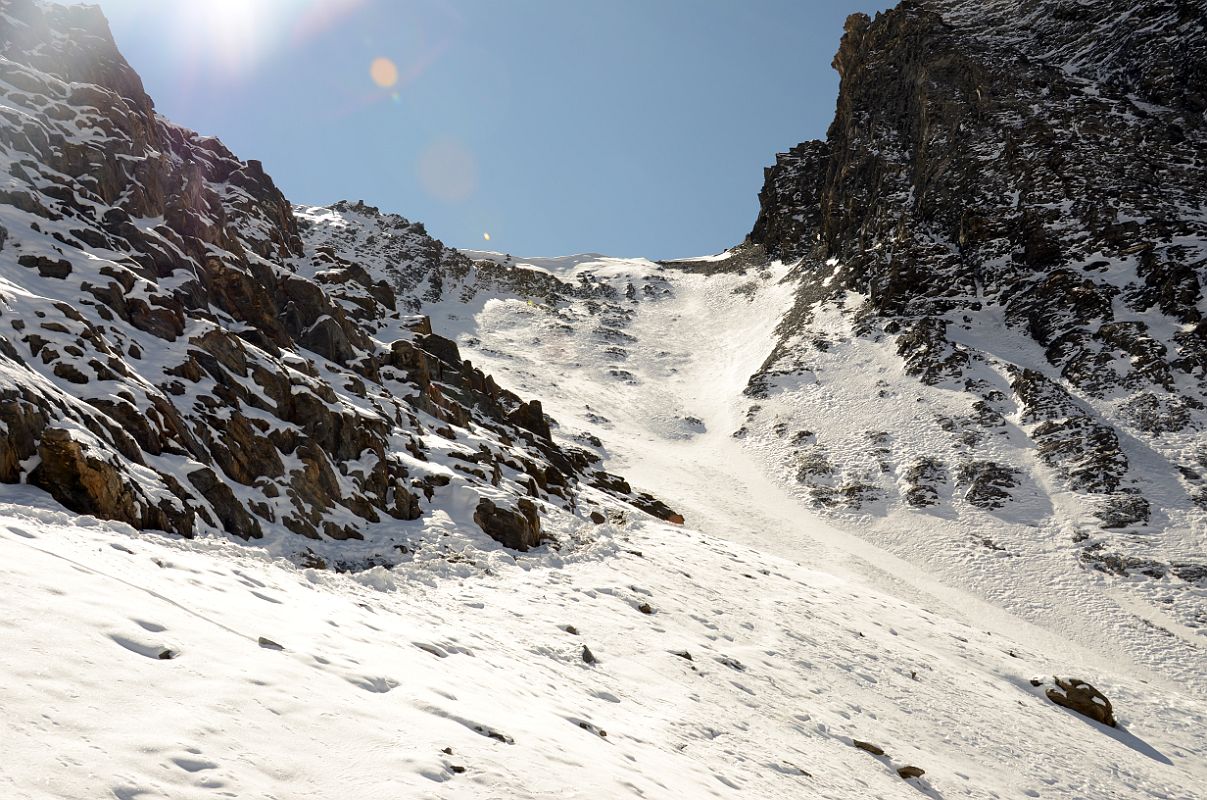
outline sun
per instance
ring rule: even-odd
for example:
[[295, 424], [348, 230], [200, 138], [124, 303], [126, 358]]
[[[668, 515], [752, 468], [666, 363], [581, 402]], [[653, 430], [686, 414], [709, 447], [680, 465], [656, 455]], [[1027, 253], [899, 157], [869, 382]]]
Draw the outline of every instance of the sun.
[[167, 39], [179, 56], [201, 64], [227, 78], [243, 77], [285, 42], [288, 17], [300, 7], [296, 0], [178, 0], [170, 4], [155, 5], [151, 12], [167, 25]]

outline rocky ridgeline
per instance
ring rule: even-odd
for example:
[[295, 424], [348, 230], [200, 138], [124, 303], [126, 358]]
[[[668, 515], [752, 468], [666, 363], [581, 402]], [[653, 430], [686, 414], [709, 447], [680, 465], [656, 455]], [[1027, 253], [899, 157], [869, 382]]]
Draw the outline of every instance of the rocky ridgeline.
[[889, 449], [912, 428], [938, 427], [926, 457], [882, 457], [883, 471], [862, 453], [860, 465], [840, 463], [822, 420], [798, 416], [791, 427], [819, 433], [784, 451], [819, 505], [857, 509], [876, 501], [923, 507], [951, 502], [987, 510], [1009, 509], [1017, 493], [1057, 486], [1102, 529], [1137, 532], [1203, 526], [1207, 510], [1207, 300], [1207, 4], [1199, 0], [1105, 1], [936, 0], [902, 3], [883, 14], [850, 16], [833, 65], [842, 79], [836, 112], [825, 141], [807, 141], [778, 156], [767, 175], [751, 243], [786, 261], [800, 259], [798, 300], [779, 330], [780, 343], [749, 387], [759, 402], [781, 395], [833, 353], [872, 347], [931, 392], [927, 398], [962, 397], [963, 412], [929, 417], [921, 393], [883, 380], [877, 412], [895, 408], [902, 427], [885, 431], [882, 412], [866, 426]]
[[[672, 511], [597, 468], [598, 455], [555, 442], [538, 400], [524, 401], [462, 359], [455, 343], [435, 333], [407, 290], [436, 291], [442, 275], [465, 270], [469, 261], [403, 220], [405, 236], [388, 242], [399, 251], [365, 249], [357, 264], [299, 236], [316, 223], [293, 209], [256, 161], [238, 161], [219, 141], [180, 128], [157, 115], [137, 75], [119, 54], [99, 8], [7, 0], [0, 4], [0, 169], [0, 482], [38, 485], [71, 510], [185, 535], [221, 531], [250, 539], [283, 529], [311, 539], [358, 539], [377, 522], [416, 520], [432, 508], [464, 506], [469, 488], [474, 521], [507, 546], [525, 549], [542, 541], [541, 514], [556, 512], [590, 513], [579, 498], [580, 479], [668, 518]], [[390, 260], [397, 282], [370, 276], [375, 259]]]
[[[340, 201], [329, 206], [295, 206], [300, 235], [313, 257], [298, 261], [297, 270], [326, 285], [329, 293], [343, 304], [349, 314], [380, 330], [392, 325], [391, 317], [364, 313], [367, 301], [364, 286], [381, 284], [391, 289], [399, 309], [419, 314], [435, 304], [449, 304], [460, 312], [471, 313], [492, 297], [525, 298], [555, 310], [569, 303], [582, 302], [593, 317], [624, 317], [611, 323], [623, 329], [631, 321], [625, 311], [640, 299], [658, 300], [671, 293], [666, 278], [653, 273], [634, 277], [621, 285], [583, 270], [571, 281], [502, 254], [484, 253], [475, 258], [429, 237], [423, 225], [359, 202]], [[576, 258], [590, 259], [595, 256], [584, 255]]]
[[[619, 367], [627, 356], [623, 346], [635, 340], [624, 329], [631, 323], [638, 298], [660, 300], [670, 293], [665, 277], [653, 273], [617, 284], [586, 271], [567, 281], [547, 272], [518, 264], [510, 257], [472, 258], [429, 237], [422, 225], [360, 202], [341, 201], [329, 206], [296, 206], [295, 213], [307, 255], [293, 261], [294, 269], [321, 284], [330, 298], [375, 339], [390, 341], [406, 335], [414, 323], [410, 313], [443, 308], [448, 324], [464, 324], [492, 298], [523, 299], [555, 316], [560, 327], [571, 328], [589, 319], [592, 336], [618, 362], [611, 370], [619, 381], [627, 374]], [[574, 470], [586, 483], [661, 519], [682, 523], [683, 517], [648, 492], [634, 490], [624, 479], [593, 467]], [[458, 345], [449, 338], [425, 336], [423, 346], [449, 363], [462, 363]], [[580, 461], [595, 466], [601, 441], [587, 430], [565, 435], [586, 446], [576, 451]], [[386, 308], [381, 304], [382, 297], [393, 298]], [[547, 437], [549, 424], [540, 425]], [[421, 325], [431, 327], [425, 316]]]

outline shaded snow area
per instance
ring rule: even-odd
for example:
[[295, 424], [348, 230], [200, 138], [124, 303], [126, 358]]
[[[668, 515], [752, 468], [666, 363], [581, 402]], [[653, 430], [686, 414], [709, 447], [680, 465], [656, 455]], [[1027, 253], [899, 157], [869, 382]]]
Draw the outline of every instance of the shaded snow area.
[[[483, 798], [934, 797], [1195, 798], [1207, 783], [1207, 705], [1177, 687], [1091, 654], [1054, 659], [1020, 627], [1015, 638], [893, 597], [857, 579], [835, 577], [730, 541], [633, 516], [561, 535], [575, 546], [516, 555], [466, 544], [457, 554], [353, 575], [302, 569], [258, 549], [219, 539], [181, 540], [42, 509], [33, 490], [6, 487], [0, 514], [0, 572], [6, 591], [0, 670], [2, 730], [0, 796], [7, 798]], [[1050, 704], [1027, 679], [1056, 672], [1086, 675], [1111, 699], [1121, 727], [1113, 730]], [[911, 765], [925, 772], [905, 781], [896, 772]], [[885, 751], [878, 756], [852, 745], [857, 740]]]

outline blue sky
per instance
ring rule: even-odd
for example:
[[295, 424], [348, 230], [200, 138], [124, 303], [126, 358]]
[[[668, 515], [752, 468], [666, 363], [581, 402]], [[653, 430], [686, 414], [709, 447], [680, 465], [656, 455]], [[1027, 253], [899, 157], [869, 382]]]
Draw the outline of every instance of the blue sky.
[[160, 112], [183, 125], [220, 137], [239, 157], [260, 159], [290, 200], [308, 204], [356, 198], [419, 221], [448, 244], [528, 255], [598, 252], [666, 258], [716, 252], [740, 241], [754, 222], [763, 167], [797, 141], [823, 136], [834, 110], [837, 78], [830, 66], [847, 13], [886, 8], [886, 4], [859, 0], [413, 0], [100, 0], [126, 59], [139, 71]]

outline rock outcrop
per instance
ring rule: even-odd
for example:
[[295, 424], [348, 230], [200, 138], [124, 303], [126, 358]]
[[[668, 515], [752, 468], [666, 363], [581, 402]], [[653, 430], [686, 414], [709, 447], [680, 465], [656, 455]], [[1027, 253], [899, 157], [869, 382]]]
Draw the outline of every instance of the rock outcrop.
[[578, 480], [597, 471], [595, 453], [556, 440], [539, 401], [520, 399], [471, 364], [419, 314], [415, 291], [439, 294], [442, 282], [466, 271], [470, 261], [404, 220], [382, 250], [372, 247], [373, 230], [361, 232], [354, 261], [301, 235], [317, 225], [313, 215], [290, 205], [257, 161], [241, 161], [217, 140], [183, 129], [158, 116], [137, 75], [119, 53], [98, 7], [4, 0], [0, 26], [0, 72], [5, 102], [0, 108], [0, 444], [0, 481], [38, 485], [70, 510], [188, 536], [220, 530], [249, 540], [285, 530], [313, 540], [348, 540], [382, 532], [384, 553], [400, 528], [468, 487], [482, 498], [476, 518], [487, 533], [520, 550], [541, 542], [541, 513], [578, 513]]
[[[799, 143], [767, 169], [757, 220], [744, 249], [759, 248], [795, 267], [796, 303], [778, 327], [779, 343], [748, 388], [766, 420], [819, 433], [806, 443], [778, 445], [781, 458], [819, 508], [883, 513], [901, 505], [934, 515], [989, 513], [1003, 519], [1045, 520], [1083, 540], [1128, 548], [1127, 535], [1203, 527], [1206, 490], [1197, 455], [1207, 426], [1207, 218], [1207, 78], [1207, 4], [1200, 0], [1121, 2], [924, 0], [876, 14], [850, 16], [833, 65], [841, 79], [836, 113], [825, 140]], [[826, 416], [830, 403], [840, 402], [850, 418], [864, 405], [842, 368], [851, 363], [901, 371], [914, 383], [875, 382], [876, 404], [845, 429]], [[881, 430], [890, 444], [872, 454], [861, 439]], [[1027, 498], [1060, 493], [1058, 508], [1043, 508]], [[760, 434], [757, 417], [746, 435]]]
[[1031, 685], [1037, 687], [1045, 687], [1044, 692], [1045, 697], [1056, 705], [1069, 709], [1096, 722], [1112, 727], [1117, 727], [1117, 722], [1114, 716], [1112, 704], [1107, 697], [1093, 686], [1079, 679], [1058, 677], [1048, 678], [1032, 678]]

